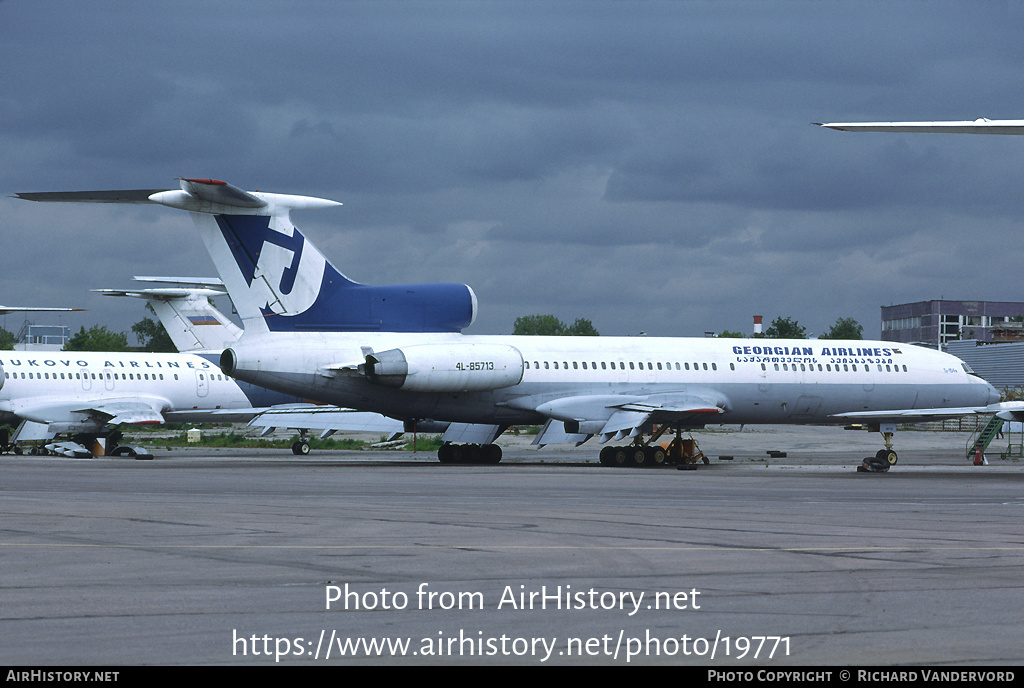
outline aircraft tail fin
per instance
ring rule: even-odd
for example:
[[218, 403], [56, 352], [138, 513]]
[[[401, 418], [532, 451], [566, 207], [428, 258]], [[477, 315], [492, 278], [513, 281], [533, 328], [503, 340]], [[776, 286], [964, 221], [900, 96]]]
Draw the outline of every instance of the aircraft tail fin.
[[214, 179], [179, 179], [181, 190], [151, 191], [73, 192], [18, 194], [19, 198], [38, 201], [156, 203], [190, 212], [247, 331], [361, 331], [456, 332], [470, 325], [475, 318], [477, 301], [472, 289], [464, 284], [362, 285], [349, 279], [328, 262], [322, 253], [291, 223], [291, 210], [335, 207], [341, 203], [319, 198], [247, 191]]
[[[119, 290], [107, 289], [93, 290], [108, 296], [131, 297], [145, 299], [152, 308], [179, 352], [220, 351], [234, 344], [243, 332], [210, 302], [211, 297], [227, 295], [219, 280], [191, 280], [183, 278], [136, 278], [140, 282], [164, 282], [175, 286], [135, 290]], [[196, 284], [207, 284], [201, 287]]]

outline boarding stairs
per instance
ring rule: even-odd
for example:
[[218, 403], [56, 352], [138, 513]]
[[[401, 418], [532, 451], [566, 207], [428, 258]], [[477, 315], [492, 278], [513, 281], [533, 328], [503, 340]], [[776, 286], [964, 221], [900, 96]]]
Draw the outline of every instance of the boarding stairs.
[[994, 439], [999, 435], [1005, 421], [997, 416], [992, 416], [990, 420], [973, 434], [967, 448], [966, 455], [968, 459], [973, 458], [979, 450], [983, 455]]

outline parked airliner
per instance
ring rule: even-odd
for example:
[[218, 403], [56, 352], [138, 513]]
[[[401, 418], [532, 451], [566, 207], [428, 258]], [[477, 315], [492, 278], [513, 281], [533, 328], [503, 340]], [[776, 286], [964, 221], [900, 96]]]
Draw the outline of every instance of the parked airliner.
[[[22, 193], [19, 198], [38, 201], [153, 203], [189, 211], [242, 320], [244, 333], [221, 357], [221, 369], [235, 378], [317, 401], [406, 418], [430, 418], [453, 422], [463, 432], [462, 444], [447, 444], [438, 452], [441, 462], [500, 460], [494, 439], [512, 424], [545, 424], [536, 442], [629, 441], [629, 445], [602, 449], [602, 463], [661, 463], [667, 456], [651, 441], [667, 429], [677, 432], [717, 424], [866, 422], [883, 434], [886, 447], [878, 452], [878, 460], [893, 464], [898, 460], [890, 442], [897, 423], [1011, 409], [994, 405], [1000, 395], [957, 358], [943, 352], [882, 341], [858, 341], [618, 337], [473, 336], [461, 333], [474, 320], [478, 300], [470, 287], [460, 284], [372, 286], [355, 283], [340, 273], [290, 221], [290, 211], [338, 206], [334, 201], [309, 197], [245, 191], [216, 179], [180, 179], [180, 190]], [[661, 428], [647, 440], [654, 424]]]
[[255, 416], [254, 406], [262, 407], [293, 398], [250, 385], [242, 385], [222, 373], [214, 362], [193, 354], [18, 351], [0, 351], [0, 421], [22, 422], [11, 441], [46, 440], [62, 434], [73, 434], [83, 449], [98, 454], [113, 452], [115, 447], [105, 447], [94, 440], [107, 436], [119, 424], [156, 424], [166, 422], [210, 422], [212, 410], [220, 410], [219, 421], [247, 420]]
[[[139, 298], [147, 301], [180, 353], [213, 354], [218, 358], [221, 352], [240, 338], [243, 331], [210, 302], [210, 297], [227, 295], [222, 281], [216, 278], [157, 277], [136, 276], [135, 281], [151, 284], [159, 283], [167, 286], [138, 289], [102, 289], [94, 290], [107, 296]], [[361, 412], [329, 405], [316, 405], [308, 403], [283, 403], [268, 408], [258, 409], [249, 422], [249, 426], [262, 427], [264, 436], [278, 428], [293, 428], [300, 431], [300, 436], [291, 446], [293, 453], [304, 456], [310, 452], [310, 444], [305, 434], [309, 430], [320, 430], [321, 440], [339, 431], [381, 433], [394, 440], [407, 432], [444, 432], [448, 425], [428, 422], [408, 423], [375, 413]]]

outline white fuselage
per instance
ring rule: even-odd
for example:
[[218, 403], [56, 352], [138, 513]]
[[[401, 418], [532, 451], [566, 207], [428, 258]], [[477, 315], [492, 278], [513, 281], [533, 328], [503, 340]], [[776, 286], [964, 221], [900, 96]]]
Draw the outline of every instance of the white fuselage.
[[[38, 423], [83, 422], [99, 406], [120, 403], [150, 406], [158, 414], [175, 414], [174, 420], [183, 421], [193, 420], [188, 411], [251, 408], [251, 404], [236, 382], [221, 373], [213, 363], [196, 355], [163, 353], [53, 352], [12, 351], [0, 354], [1, 367], [0, 412]], [[195, 420], [210, 420], [207, 416], [197, 416]]]
[[[711, 423], [838, 423], [833, 414], [856, 411], [981, 406], [999, 400], [992, 386], [969, 372], [958, 358], [938, 351], [893, 342], [700, 338], [475, 336], [456, 334], [361, 333], [247, 333], [234, 349], [237, 378], [283, 392], [400, 417], [424, 417], [468, 423], [528, 423], [553, 417], [550, 403], [564, 398], [568, 416], [585, 418], [587, 398], [598, 404], [624, 403], [657, 395], [694, 394], [712, 401], [722, 410]], [[522, 354], [522, 373], [513, 384], [483, 391], [410, 391], [374, 383], [357, 369], [369, 353], [398, 349], [409, 352], [441, 343], [456, 352], [455, 365], [472, 377], [477, 367], [484, 376], [493, 362], [475, 355], [474, 347], [509, 346]], [[450, 359], [429, 370], [422, 366], [409, 372], [408, 379], [436, 374]]]

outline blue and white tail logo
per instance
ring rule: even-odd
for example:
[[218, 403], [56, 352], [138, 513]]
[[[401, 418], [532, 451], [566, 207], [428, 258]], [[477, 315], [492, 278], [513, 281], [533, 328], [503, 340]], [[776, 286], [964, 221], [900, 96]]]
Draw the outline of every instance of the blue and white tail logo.
[[264, 317], [275, 315], [293, 315], [305, 312], [314, 306], [319, 295], [327, 263], [325, 257], [298, 232], [291, 223], [279, 217], [241, 216], [220, 215], [216, 217], [217, 222], [248, 288], [248, 300], [259, 303]]
[[[231, 280], [212, 249], [211, 253], [241, 315], [247, 321], [259, 317], [270, 331], [355, 331], [456, 332], [470, 325], [475, 316], [476, 298], [469, 286], [449, 283], [410, 285], [373, 286], [353, 282], [331, 265], [319, 250], [294, 227], [286, 215], [239, 215], [221, 214], [214, 216], [221, 239], [228, 247], [236, 272]], [[238, 290], [244, 290], [244, 296], [239, 299]]]
[[476, 298], [469, 286], [449, 283], [381, 286], [362, 285], [346, 278], [293, 226], [289, 218], [290, 210], [324, 208], [341, 205], [333, 201], [310, 197], [245, 191], [217, 179], [180, 179], [180, 190], [145, 190], [27, 193], [17, 195], [26, 200], [59, 202], [154, 203], [190, 212], [223, 282], [248, 331], [348, 331], [457, 332], [470, 325], [476, 314]]

